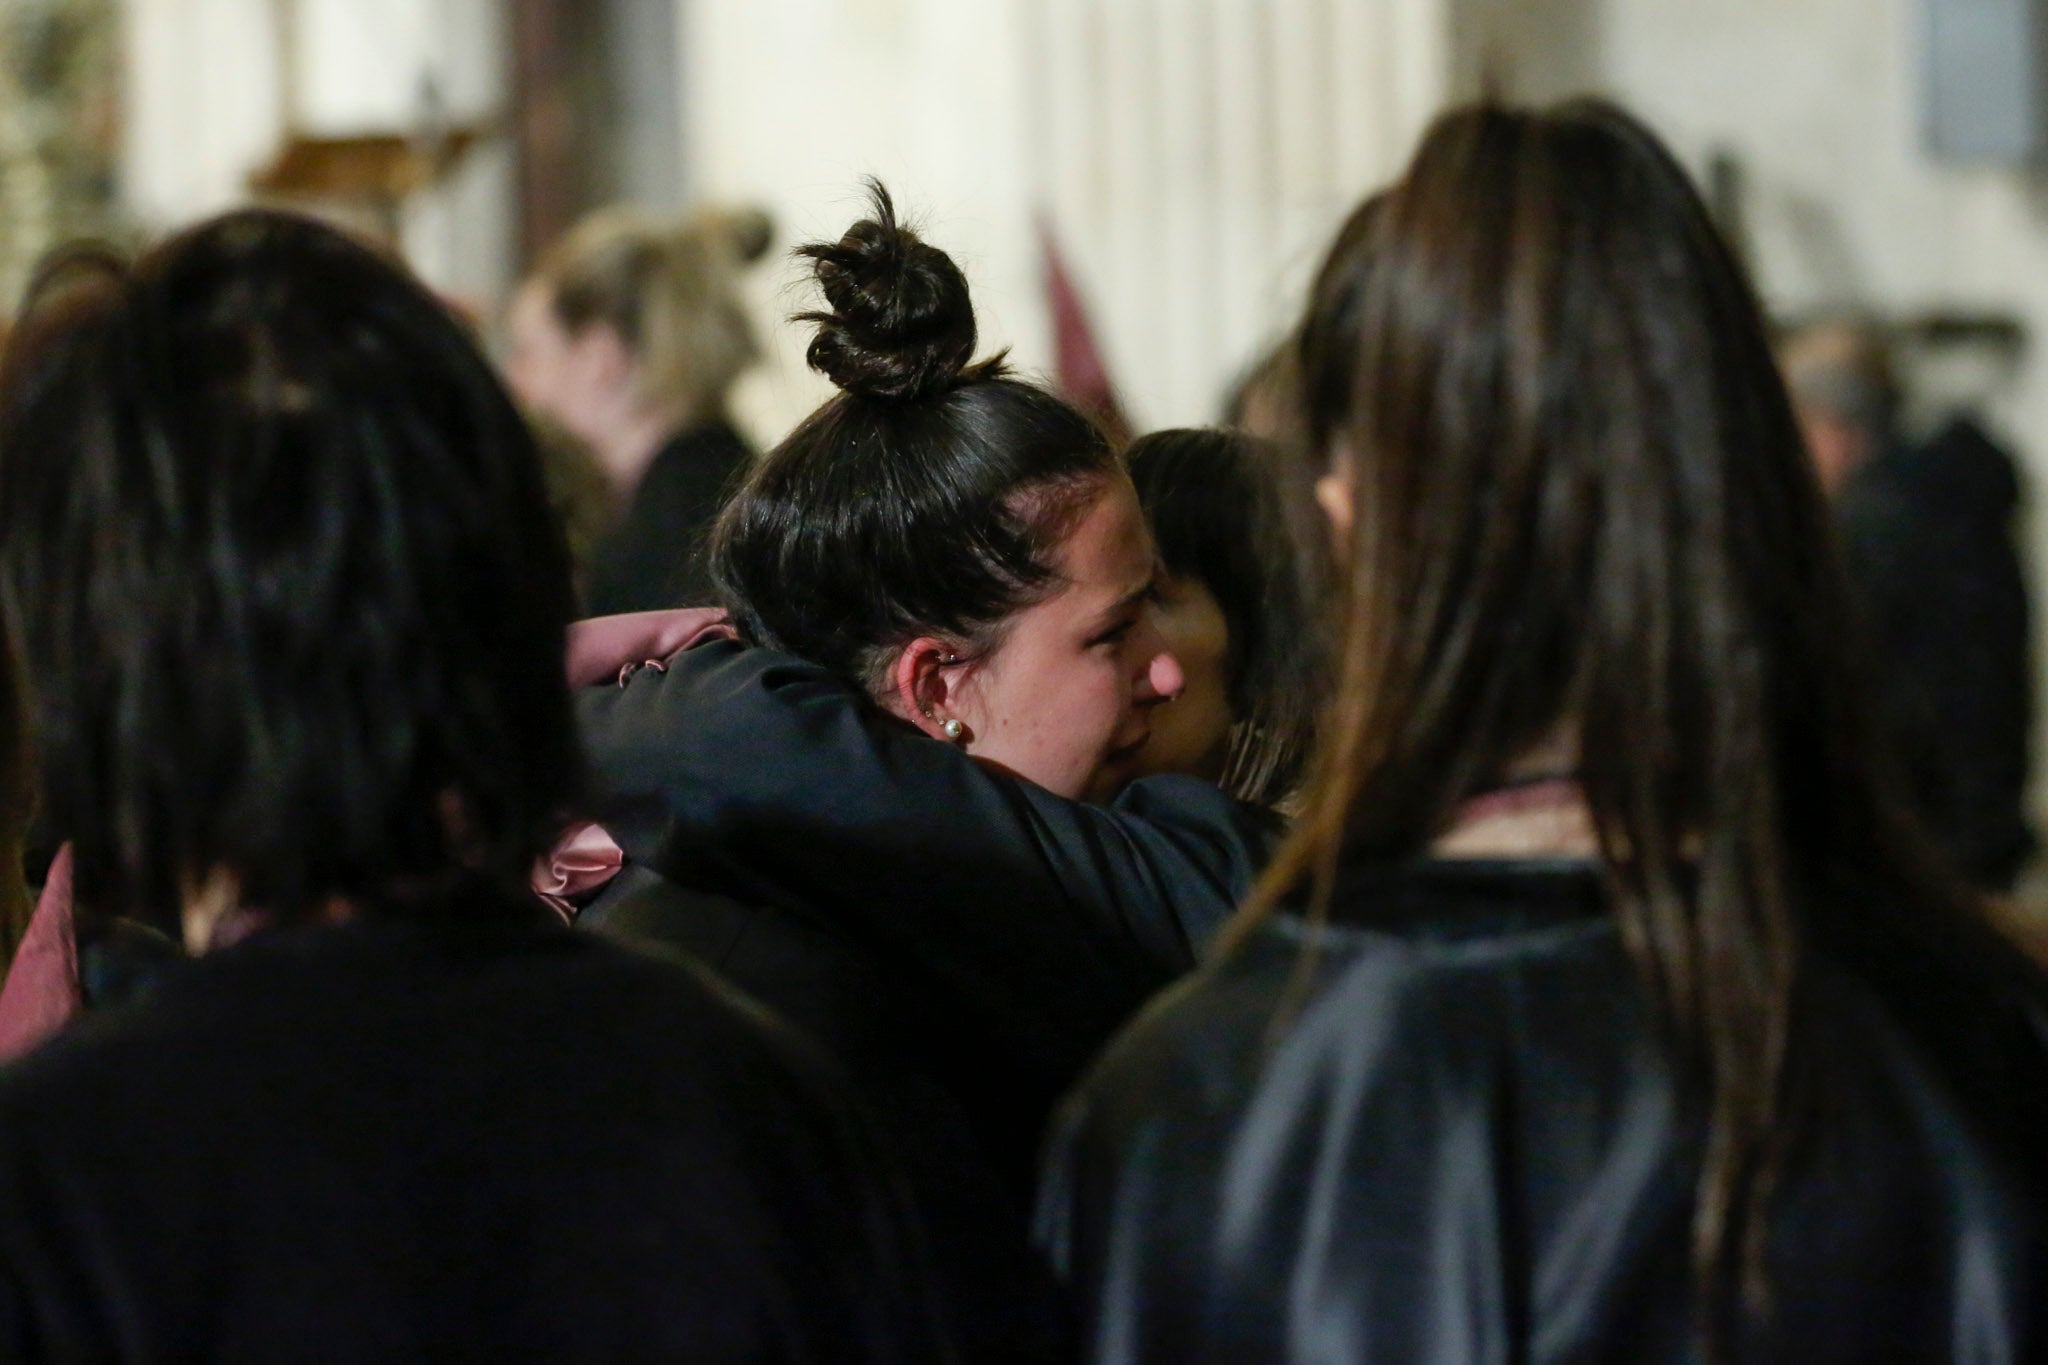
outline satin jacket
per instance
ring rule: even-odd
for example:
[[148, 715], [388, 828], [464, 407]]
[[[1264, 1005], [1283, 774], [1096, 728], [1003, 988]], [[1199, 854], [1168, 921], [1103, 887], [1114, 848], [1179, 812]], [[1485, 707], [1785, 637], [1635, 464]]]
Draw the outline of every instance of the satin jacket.
[[[1667, 1051], [1590, 865], [1443, 863], [1345, 874], [1327, 926], [1281, 914], [1227, 958], [1166, 995], [1115, 1042], [1056, 1123], [1041, 1191], [1039, 1235], [1076, 1292], [1092, 1361], [1534, 1362], [1702, 1359], [1688, 1257], [1704, 1122]], [[1816, 950], [1806, 982], [1814, 1121], [1772, 1204], [1771, 1311], [1731, 1352], [1740, 1361], [2025, 1360], [2044, 1356], [2044, 1160], [2048, 1160], [2048, 1065], [2039, 976], [2021, 962], [1975, 995], [2007, 1028], [1947, 1028], [1964, 996], [1937, 986], [1913, 1001]], [[1896, 961], [1894, 980], [1910, 982], [1923, 964]]]

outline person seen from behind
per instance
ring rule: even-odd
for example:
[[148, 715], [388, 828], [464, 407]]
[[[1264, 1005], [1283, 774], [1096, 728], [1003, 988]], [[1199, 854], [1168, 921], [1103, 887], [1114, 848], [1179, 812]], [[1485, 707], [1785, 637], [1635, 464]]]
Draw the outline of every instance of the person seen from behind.
[[1346, 587], [1338, 692], [1300, 822], [1218, 958], [1116, 1040], [1056, 1124], [1041, 1194], [1040, 1236], [1074, 1287], [1092, 1361], [2039, 1359], [2048, 1208], [2048, 983], [1933, 863], [1889, 790], [1847, 647], [1849, 605], [1816, 484], [1751, 291], [1684, 173], [1651, 132], [1608, 103], [1580, 101], [1537, 112], [1473, 105], [1440, 117], [1389, 194], [1342, 230], [1314, 285], [1300, 343], [1303, 414]]
[[250, 210], [204, 223], [28, 316], [0, 372], [0, 582], [32, 683], [34, 734], [54, 823], [72, 839], [77, 900], [158, 926], [193, 954], [136, 1003], [101, 1011], [0, 1073], [0, 1349], [7, 1361], [210, 1359], [946, 1360], [914, 1219], [842, 1079], [814, 1050], [699, 970], [568, 932], [526, 889], [530, 867], [576, 800], [582, 766], [561, 659], [572, 594], [529, 433], [479, 351], [433, 296], [389, 262], [312, 220]]

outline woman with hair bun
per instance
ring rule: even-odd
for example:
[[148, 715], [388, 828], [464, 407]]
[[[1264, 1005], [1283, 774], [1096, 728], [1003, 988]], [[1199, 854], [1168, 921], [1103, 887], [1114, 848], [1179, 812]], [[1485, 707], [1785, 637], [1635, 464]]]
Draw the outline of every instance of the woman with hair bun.
[[769, 218], [759, 210], [704, 210], [677, 223], [619, 206], [589, 214], [546, 254], [516, 297], [510, 315], [506, 378], [526, 409], [586, 446], [604, 475], [618, 511], [611, 527], [592, 547], [585, 573], [586, 609], [593, 615], [700, 604], [711, 597], [703, 544], [722, 503], [750, 465], [753, 452], [728, 420], [729, 389], [757, 357], [757, 346], [738, 284], [743, 267], [764, 255], [773, 236]]
[[740, 638], [701, 644], [581, 696], [583, 730], [612, 797], [603, 821], [633, 864], [666, 880], [622, 882], [587, 915], [613, 929], [685, 944], [841, 1054], [907, 1151], [940, 1254], [984, 1336], [974, 1358], [1007, 1358], [1025, 1345], [1017, 1296], [1032, 1167], [1048, 1108], [1117, 1024], [1194, 960], [1195, 947], [1245, 893], [1273, 835], [1272, 821], [1202, 782], [1168, 777], [1132, 784], [1155, 714], [1183, 685], [1152, 613], [1157, 553], [1124, 462], [1082, 414], [992, 359], [975, 361], [976, 329], [966, 281], [950, 258], [902, 225], [878, 186], [873, 213], [835, 242], [804, 248], [826, 297], [809, 357], [840, 389], [759, 464], [725, 511], [713, 540], [712, 567]]

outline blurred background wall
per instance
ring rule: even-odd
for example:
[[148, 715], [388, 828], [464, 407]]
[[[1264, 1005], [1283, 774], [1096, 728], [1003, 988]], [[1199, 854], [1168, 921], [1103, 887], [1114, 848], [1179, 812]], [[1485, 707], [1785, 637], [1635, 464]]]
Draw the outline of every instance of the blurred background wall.
[[[253, 176], [305, 172], [283, 153], [381, 135], [411, 155], [415, 186], [342, 209], [388, 228], [426, 278], [490, 321], [533, 251], [580, 210], [614, 197], [667, 209], [705, 200], [754, 200], [776, 214], [783, 246], [839, 232], [861, 210], [861, 177], [874, 174], [964, 263], [976, 287], [986, 349], [1009, 346], [1026, 367], [1050, 365], [1054, 334], [1044, 284], [1048, 242], [1072, 276], [1128, 413], [1139, 427], [1213, 419], [1227, 385], [1289, 319], [1316, 252], [1345, 210], [1395, 168], [1434, 109], [1482, 90], [1537, 100], [1590, 90], [1619, 98], [1666, 135], [1712, 190], [1775, 313], [1861, 310], [1966, 338], [1919, 356], [1914, 376], [1925, 402], [1974, 402], [2023, 458], [2038, 491], [2048, 468], [2048, 166], [1939, 159], [1928, 151], [1927, 25], [1937, 5], [2041, 11], [2034, 0], [1085, 0], [97, 0], [106, 36], [103, 143], [113, 145], [110, 231], [152, 232], [251, 196]], [[741, 418], [769, 442], [823, 392], [801, 366], [802, 335], [778, 319], [806, 303], [785, 258], [753, 281], [772, 361], [747, 385]], [[13, 208], [65, 194], [20, 190], [36, 120], [0, 116], [0, 284], [23, 255], [79, 218]], [[23, 32], [96, 10], [88, 0], [0, 0], [1, 102], [21, 113], [21, 86], [42, 80]], [[2037, 578], [2048, 557], [2048, 520], [2035, 515], [2027, 539]]]

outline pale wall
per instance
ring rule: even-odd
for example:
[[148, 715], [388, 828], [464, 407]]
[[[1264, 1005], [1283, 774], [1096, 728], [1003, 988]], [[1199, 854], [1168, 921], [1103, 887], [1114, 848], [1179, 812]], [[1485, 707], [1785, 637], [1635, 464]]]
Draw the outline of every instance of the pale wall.
[[758, 203], [776, 216], [780, 250], [756, 273], [754, 295], [768, 360], [738, 395], [739, 416], [763, 441], [772, 441], [830, 392], [802, 363], [806, 335], [783, 321], [790, 312], [817, 305], [804, 273], [785, 253], [796, 242], [837, 238], [864, 210], [862, 177], [879, 176], [908, 216], [928, 225], [933, 239], [953, 255], [973, 281], [984, 347], [1012, 346], [1027, 363], [1044, 360], [1045, 324], [1035, 304], [1021, 70], [1017, 54], [1017, 6], [1007, 0], [759, 0], [743, 5], [682, 0], [680, 33], [684, 67], [684, 156], [693, 198]]
[[[1535, 0], [1550, 9], [1552, 24], [1523, 22], [1505, 74], [1510, 91], [1539, 98], [1594, 86], [1621, 99], [1665, 135], [1696, 169], [1715, 147], [1734, 151], [1749, 172], [1749, 240], [1760, 286], [1772, 307], [1793, 312], [1847, 306], [1897, 313], [1937, 307], [2012, 311], [2031, 330], [2033, 349], [2017, 374], [1964, 376], [1961, 390], [1983, 399], [1997, 428], [2022, 457], [2035, 505], [2023, 538], [2036, 586], [2037, 661], [2048, 665], [2048, 460], [2048, 173], [1937, 164], [1920, 150], [1919, 0]], [[2048, 803], [2037, 776], [2037, 810]]]
[[[1048, 218], [1086, 295], [1114, 377], [1139, 427], [1213, 420], [1224, 385], [1291, 316], [1316, 253], [1366, 186], [1384, 175], [1449, 82], [1449, 9], [1438, 0], [680, 0], [687, 182], [697, 198], [756, 200], [777, 213], [785, 244], [840, 234], [861, 211], [860, 179], [877, 174], [970, 276], [986, 351], [1005, 346], [1028, 368], [1051, 362], [1035, 221]], [[773, 439], [829, 392], [801, 363], [805, 334], [779, 320], [810, 301], [800, 270], [785, 260], [756, 282], [764, 335], [774, 346], [769, 365], [742, 390], [740, 415], [762, 439]]]
[[[123, 43], [127, 100], [122, 185], [126, 209], [144, 231], [158, 233], [247, 201], [247, 176], [275, 154], [286, 122], [279, 47], [270, 0], [126, 0]], [[306, 131], [333, 134], [410, 129], [420, 112], [423, 80], [433, 77], [447, 116], [457, 122], [491, 117], [502, 107], [504, 61], [499, 0], [297, 0], [297, 115]], [[502, 295], [512, 263], [512, 174], [509, 150], [501, 140], [472, 154], [446, 185], [416, 197], [402, 224], [406, 256], [431, 284], [454, 295], [488, 305]]]

